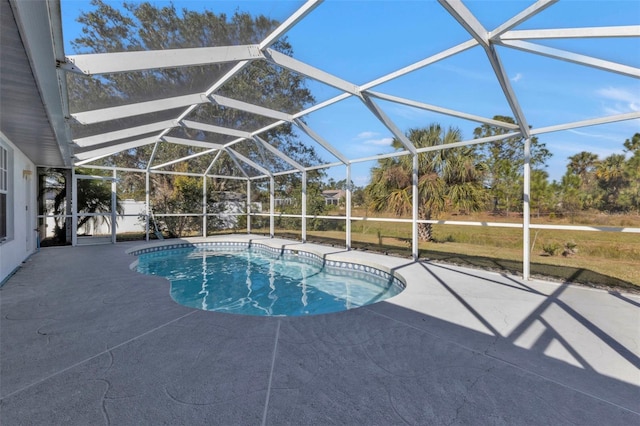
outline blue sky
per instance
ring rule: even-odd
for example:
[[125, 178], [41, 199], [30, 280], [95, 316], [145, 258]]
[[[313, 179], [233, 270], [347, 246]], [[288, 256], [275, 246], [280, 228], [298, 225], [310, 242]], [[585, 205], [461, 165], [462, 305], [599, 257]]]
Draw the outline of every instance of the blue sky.
[[[286, 34], [294, 49], [294, 57], [351, 82], [360, 85], [470, 39], [468, 34], [436, 1], [326, 1]], [[633, 78], [505, 48], [498, 48], [501, 60], [530, 125], [539, 127], [640, 110], [640, 82]], [[374, 88], [373, 90], [486, 117], [512, 114], [482, 50], [478, 47]], [[351, 159], [392, 151], [389, 145], [391, 134], [357, 99], [350, 98], [307, 116], [307, 123], [319, 134]], [[597, 1], [563, 0], [515, 29], [523, 29], [631, 25], [640, 25], [640, 1]], [[640, 130], [639, 120], [540, 135], [540, 139], [554, 154], [547, 167], [551, 179], [559, 180], [565, 171], [567, 157], [583, 150], [594, 152], [601, 157], [621, 152], [624, 140]], [[540, 44], [640, 68], [640, 38], [612, 39], [536, 41]], [[379, 100], [380, 105], [402, 131], [436, 122], [444, 127], [453, 126], [460, 128], [465, 139], [472, 139], [472, 130], [480, 124]], [[216, 12], [232, 13], [236, 8], [266, 15], [281, 21], [302, 3], [291, 1], [198, 1], [182, 2], [175, 0], [176, 7], [200, 10], [206, 7]], [[491, 30], [532, 3], [528, 1], [466, 1], [466, 5], [478, 18], [486, 29]], [[87, 1], [62, 0], [65, 43], [70, 54], [69, 41], [79, 35], [80, 27], [73, 22], [79, 11], [91, 9]], [[313, 81], [309, 85], [318, 101], [334, 97], [339, 91]], [[353, 166], [352, 179], [359, 185], [367, 184], [371, 162]], [[344, 167], [329, 170], [329, 174], [337, 180], [344, 178]], [[331, 162], [336, 160], [328, 153], [323, 158]], [[166, 5], [164, 1], [154, 1], [155, 5]]]

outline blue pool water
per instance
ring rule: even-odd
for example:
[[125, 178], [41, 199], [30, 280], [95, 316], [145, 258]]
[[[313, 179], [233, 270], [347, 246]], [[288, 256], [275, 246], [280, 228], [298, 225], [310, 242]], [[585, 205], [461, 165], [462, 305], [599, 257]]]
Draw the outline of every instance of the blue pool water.
[[300, 256], [296, 254], [282, 255], [252, 248], [232, 249], [215, 249], [190, 247], [158, 251], [139, 255], [137, 272], [166, 277], [171, 283], [171, 296], [177, 302], [183, 305], [204, 310], [263, 316], [292, 316], [309, 315], [341, 311], [377, 302], [398, 294], [404, 287], [399, 281], [383, 273], [377, 276], [374, 269], [358, 265], [349, 265], [357, 270], [342, 268], [340, 262], [334, 266], [323, 265], [321, 260]]

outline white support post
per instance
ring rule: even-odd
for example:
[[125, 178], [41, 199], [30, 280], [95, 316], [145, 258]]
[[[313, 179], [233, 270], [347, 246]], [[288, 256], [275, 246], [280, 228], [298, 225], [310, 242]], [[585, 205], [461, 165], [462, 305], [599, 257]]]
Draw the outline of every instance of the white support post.
[[301, 228], [302, 234], [301, 238], [303, 243], [306, 243], [307, 239], [307, 172], [305, 169], [302, 173], [302, 199], [301, 203], [302, 203], [301, 209], [302, 219]]
[[275, 233], [275, 222], [274, 218], [275, 210], [275, 180], [272, 175], [270, 178], [270, 237], [274, 239]]
[[346, 167], [346, 222], [345, 226], [346, 234], [346, 249], [351, 251], [351, 243], [352, 245], [351, 236], [351, 217], [352, 213], [351, 208], [351, 164], [347, 164]]
[[246, 220], [247, 234], [251, 234], [251, 183], [250, 179], [247, 179], [246, 200], [246, 215], [247, 213]]
[[203, 183], [202, 206], [202, 236], [206, 238], [207, 236], [207, 180], [207, 176], [203, 174]]
[[420, 154], [414, 154], [413, 157], [412, 184], [412, 256], [415, 262], [419, 259], [419, 249], [418, 244], [419, 240], [418, 229], [418, 224], [417, 222], [418, 218], [419, 206], [418, 177], [419, 160], [418, 155]]
[[114, 166], [112, 174], [111, 187], [111, 236], [112, 245], [116, 243], [117, 226], [117, 211], [116, 207], [117, 203], [117, 171]]
[[526, 137], [524, 147], [524, 187], [523, 191], [524, 195], [523, 212], [523, 280], [530, 280], [530, 254], [531, 250], [530, 243], [530, 170], [530, 161], [531, 157], [530, 146], [530, 139]]
[[150, 237], [149, 233], [150, 229], [150, 216], [151, 212], [150, 205], [150, 173], [148, 167], [145, 171], [145, 207], [146, 211], [145, 230], [145, 241], [149, 241]]
[[72, 246], [77, 246], [77, 226], [78, 222], [77, 203], [77, 180], [75, 174], [75, 168], [72, 168], [71, 178], [72, 180], [71, 215], [72, 215], [71, 227], [72, 241]]

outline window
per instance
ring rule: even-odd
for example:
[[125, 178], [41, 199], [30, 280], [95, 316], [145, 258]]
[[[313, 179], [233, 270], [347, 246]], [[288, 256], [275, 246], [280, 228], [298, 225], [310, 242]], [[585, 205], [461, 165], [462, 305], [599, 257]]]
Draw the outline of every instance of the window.
[[8, 200], [9, 178], [9, 151], [0, 145], [0, 241], [7, 239], [8, 223]]

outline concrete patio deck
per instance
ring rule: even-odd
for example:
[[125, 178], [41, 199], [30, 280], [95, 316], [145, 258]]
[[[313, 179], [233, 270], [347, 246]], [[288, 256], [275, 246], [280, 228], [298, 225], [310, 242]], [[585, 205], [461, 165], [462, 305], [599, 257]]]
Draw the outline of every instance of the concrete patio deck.
[[[407, 281], [407, 290], [388, 301], [340, 313], [306, 317], [284, 318], [252, 317], [195, 310], [176, 304], [169, 295], [169, 283], [162, 278], [139, 274], [128, 267], [136, 259], [124, 252], [140, 243], [121, 243], [114, 245], [48, 248], [32, 256], [0, 290], [0, 425], [190, 424], [269, 425], [521, 424], [640, 425], [640, 296], [539, 281], [524, 282], [515, 277], [456, 267], [307, 244], [304, 248], [335, 258], [357, 259], [392, 269]], [[236, 240], [258, 239], [269, 244], [301, 247], [301, 243], [255, 236], [232, 236]]]

